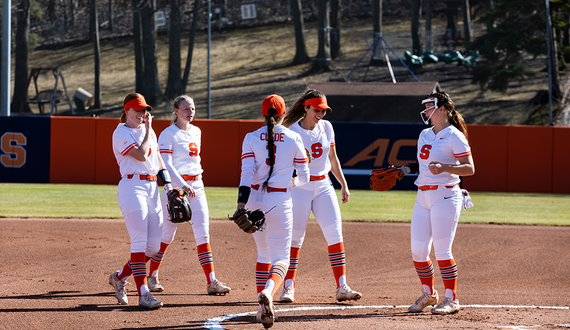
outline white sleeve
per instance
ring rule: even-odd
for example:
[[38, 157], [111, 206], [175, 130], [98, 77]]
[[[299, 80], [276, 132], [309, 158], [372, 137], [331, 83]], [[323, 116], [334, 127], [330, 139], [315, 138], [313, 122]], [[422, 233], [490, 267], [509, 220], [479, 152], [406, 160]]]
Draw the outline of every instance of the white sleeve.
[[165, 164], [167, 170], [169, 171], [174, 188], [175, 187], [184, 187], [185, 183], [181, 176], [175, 167], [174, 167], [172, 159], [173, 158], [172, 153], [161, 153], [162, 158]]
[[251, 142], [251, 133], [248, 133], [244, 139], [242, 146], [241, 163], [241, 171], [240, 186], [245, 186], [250, 187], [255, 173], [255, 156]]
[[294, 162], [294, 167], [296, 171], [297, 175], [294, 180], [295, 186], [300, 186], [305, 184], [309, 182], [310, 178], [310, 172], [308, 164], [308, 159], [304, 149], [303, 142], [300, 136], [296, 134], [295, 142], [296, 148]]

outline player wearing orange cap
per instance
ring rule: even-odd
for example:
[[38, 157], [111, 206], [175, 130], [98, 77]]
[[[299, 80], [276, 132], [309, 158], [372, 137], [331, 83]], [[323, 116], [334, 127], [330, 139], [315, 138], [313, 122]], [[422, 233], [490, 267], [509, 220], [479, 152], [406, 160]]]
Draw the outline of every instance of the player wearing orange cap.
[[[300, 136], [282, 125], [284, 115], [286, 111], [285, 103], [282, 97], [277, 95], [270, 95], [263, 100], [262, 107], [262, 113], [265, 119], [266, 125], [257, 130], [246, 135], [243, 142], [241, 159], [242, 163], [237, 209], [246, 208], [251, 210], [260, 209], [266, 213], [265, 226], [260, 230], [253, 233], [257, 247], [258, 255], [256, 267], [256, 284], [258, 295], [259, 310], [256, 318], [267, 328], [272, 326], [276, 318], [273, 307], [273, 295], [281, 283], [287, 271], [289, 264], [289, 257], [293, 219], [292, 211], [291, 192], [292, 185], [301, 185], [309, 182], [308, 160]], [[292, 174], [295, 169], [298, 176], [292, 180]]]

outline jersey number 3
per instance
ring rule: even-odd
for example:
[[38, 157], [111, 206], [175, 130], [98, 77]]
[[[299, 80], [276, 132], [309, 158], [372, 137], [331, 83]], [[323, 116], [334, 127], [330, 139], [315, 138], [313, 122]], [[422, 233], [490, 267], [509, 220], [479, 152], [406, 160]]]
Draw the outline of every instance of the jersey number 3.
[[429, 158], [430, 152], [430, 151], [432, 147], [431, 145], [423, 145], [421, 149], [420, 150], [419, 157], [424, 160], [426, 160]]

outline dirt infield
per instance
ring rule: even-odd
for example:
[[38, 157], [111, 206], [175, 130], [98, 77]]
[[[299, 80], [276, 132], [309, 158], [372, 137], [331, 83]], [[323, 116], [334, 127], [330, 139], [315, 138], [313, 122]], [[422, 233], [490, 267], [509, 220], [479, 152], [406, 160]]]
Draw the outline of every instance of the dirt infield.
[[[348, 283], [354, 289], [363, 293], [363, 298], [357, 302], [337, 303], [334, 298], [335, 285], [326, 250], [326, 243], [316, 222], [311, 221], [301, 254], [297, 279], [296, 302], [291, 304], [276, 303], [278, 319], [272, 329], [557, 329], [570, 328], [570, 256], [570, 227], [555, 227], [460, 224], [454, 246], [454, 254], [459, 270], [458, 296], [462, 309], [457, 315], [435, 316], [428, 312], [417, 314], [406, 313], [407, 307], [421, 294], [421, 287], [412, 264], [409, 243], [409, 224], [344, 222]], [[230, 221], [211, 221], [211, 241], [217, 278], [232, 287], [232, 292], [225, 296], [207, 296], [205, 278], [198, 261], [191, 225], [182, 225], [164, 260], [160, 274], [161, 281], [167, 290], [155, 296], [165, 304], [162, 309], [151, 311], [140, 310], [134, 283], [128, 285], [130, 304], [125, 306], [117, 304], [106, 278], [127, 261], [129, 254], [128, 234], [122, 220], [34, 219], [0, 219], [0, 246], [5, 256], [1, 270], [0, 295], [0, 329], [263, 329], [262, 325], [254, 321], [257, 306], [255, 298], [254, 272], [256, 252], [252, 237], [242, 232]], [[443, 293], [441, 278], [437, 271], [436, 289]]]

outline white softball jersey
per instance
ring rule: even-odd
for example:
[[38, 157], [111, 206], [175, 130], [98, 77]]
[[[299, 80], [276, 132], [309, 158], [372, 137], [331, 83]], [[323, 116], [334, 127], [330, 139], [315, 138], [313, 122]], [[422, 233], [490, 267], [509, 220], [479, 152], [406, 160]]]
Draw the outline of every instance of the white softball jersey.
[[313, 176], [318, 176], [327, 175], [331, 169], [331, 164], [328, 156], [330, 150], [335, 144], [335, 137], [332, 125], [328, 120], [320, 120], [319, 122], [313, 130], [309, 130], [302, 128], [298, 122], [290, 126], [289, 129], [299, 134], [303, 141], [303, 145], [308, 149], [311, 156], [311, 162], [309, 163], [310, 175]]
[[142, 162], [137, 160], [134, 158], [127, 155], [128, 152], [133, 148], [142, 144], [146, 131], [146, 127], [142, 124], [140, 128], [129, 128], [124, 123], [120, 123], [115, 130], [113, 134], [113, 151], [120, 169], [121, 177], [125, 177], [128, 174], [143, 174], [156, 175], [160, 169], [158, 158], [159, 153], [157, 140], [155, 132], [151, 129], [149, 138], [150, 142], [149, 153], [145, 156], [146, 161]]
[[189, 175], [193, 176], [203, 173], [200, 154], [201, 150], [201, 130], [193, 125], [189, 125], [189, 130], [183, 130], [179, 128], [174, 123], [162, 131], [158, 140], [159, 150], [171, 175], [175, 187], [179, 187], [183, 186], [185, 182], [180, 175]]
[[419, 175], [415, 182], [416, 186], [433, 185], [454, 185], [459, 183], [460, 179], [458, 175], [446, 172], [435, 175], [431, 173], [428, 166], [433, 161], [439, 162], [443, 164], [459, 164], [458, 158], [465, 157], [471, 155], [471, 149], [465, 136], [452, 124], [435, 134], [432, 128], [423, 129], [418, 140], [417, 157], [419, 164]]
[[[298, 185], [302, 185], [309, 181], [309, 170], [307, 164], [308, 162], [301, 137], [296, 133], [281, 125], [275, 125], [275, 157], [274, 170], [268, 182], [268, 186], [274, 188], [290, 188], [292, 185], [291, 180], [294, 168], [296, 168]], [[240, 186], [262, 185], [269, 175], [270, 167], [268, 163], [267, 138], [267, 126], [264, 126], [259, 129], [246, 135], [242, 145], [242, 154], [241, 158], [242, 164]]]

